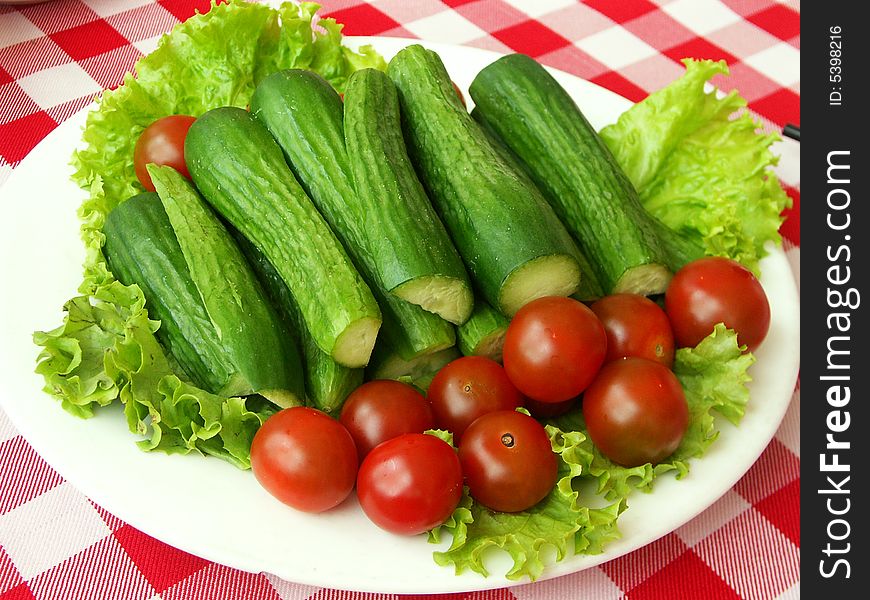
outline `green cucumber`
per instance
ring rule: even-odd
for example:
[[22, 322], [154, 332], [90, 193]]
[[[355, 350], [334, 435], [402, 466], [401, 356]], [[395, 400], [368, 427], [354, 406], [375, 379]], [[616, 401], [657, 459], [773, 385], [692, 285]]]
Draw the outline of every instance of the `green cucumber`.
[[400, 355], [409, 360], [413, 358], [436, 352], [455, 345], [456, 339], [454, 326], [436, 315], [373, 287], [375, 295], [382, 307], [383, 321], [380, 337], [387, 339]]
[[267, 294], [282, 316], [287, 333], [297, 339], [302, 350], [304, 361], [305, 384], [307, 404], [330, 414], [338, 414], [345, 400], [354, 389], [363, 383], [364, 372], [363, 368], [350, 368], [339, 364], [319, 348], [306, 328], [290, 291], [275, 269], [268, 260], [252, 243], [237, 232], [233, 232], [243, 253], [262, 283]]
[[108, 214], [103, 230], [105, 241], [103, 251], [109, 267], [115, 278], [125, 285], [138, 285], [145, 297], [149, 318], [161, 321], [156, 336], [193, 384], [211, 393], [227, 396], [250, 392], [234, 366], [208, 315], [200, 293], [190, 275], [183, 253], [157, 193], [150, 192], [134, 196], [121, 203]]
[[572, 297], [583, 302], [588, 302], [596, 300], [606, 295], [595, 270], [585, 254], [578, 248], [575, 257], [579, 263], [582, 276], [580, 285], [577, 291]]
[[198, 290], [207, 313], [232, 363], [243, 378], [247, 389], [282, 407], [301, 405], [304, 395], [300, 354], [294, 340], [283, 334], [278, 315], [267, 298], [259, 281], [229, 232], [201, 197], [188, 179], [170, 166], [148, 165], [148, 171], [174, 231], [192, 279]]
[[229, 222], [265, 254], [291, 290], [308, 329], [319, 347], [344, 366], [361, 367], [368, 363], [381, 322], [381, 315], [377, 302], [345, 251], [289, 169], [280, 148], [267, 130], [242, 108], [223, 107], [208, 111], [196, 120], [187, 134], [185, 145], [186, 162], [194, 182], [207, 201]]
[[705, 256], [705, 249], [689, 236], [681, 235], [650, 214], [651, 224], [662, 245], [665, 259], [670, 269], [675, 273], [687, 263]]
[[[441, 350], [455, 344], [455, 332], [451, 324], [434, 314], [391, 293], [383, 282], [382, 271], [392, 268], [389, 264], [381, 264], [368, 249], [383, 232], [386, 225], [379, 220], [376, 209], [370, 214], [358, 206], [345, 146], [341, 99], [327, 81], [309, 71], [283, 71], [266, 78], [258, 87], [252, 101], [252, 108], [256, 118], [264, 123], [283, 149], [288, 162], [301, 183], [342, 242], [367, 282], [382, 310], [383, 322], [380, 333], [407, 359]], [[418, 241], [411, 239], [407, 241], [396, 240], [396, 246], [404, 248]], [[390, 219], [385, 211], [381, 217]]]
[[530, 186], [507, 164], [463, 106], [438, 55], [416, 44], [402, 50], [390, 61], [387, 72], [398, 90], [404, 130], [409, 150], [431, 199], [485, 300], [510, 317], [526, 303], [541, 296], [570, 295], [577, 291], [580, 278], [579, 266], [574, 256], [574, 242], [538, 190]]
[[[519, 175], [525, 179], [530, 186], [537, 187], [528, 172], [528, 168], [505, 143], [485, 120], [480, 117], [480, 113], [475, 107], [471, 112], [471, 116], [478, 122], [489, 140], [502, 157]], [[576, 245], [574, 255], [579, 265], [581, 273], [580, 288], [571, 296], [584, 302], [598, 299], [605, 295], [603, 288], [594, 269], [589, 261]]]
[[391, 80], [380, 70], [365, 69], [354, 72], [349, 79], [344, 98], [344, 129], [347, 154], [361, 212], [365, 220], [365, 229], [370, 233], [368, 246], [378, 265], [380, 278], [390, 292], [455, 324], [460, 324], [467, 320], [473, 308], [474, 299], [466, 269], [446, 230], [431, 205], [409, 159], [403, 138], [397, 93]]
[[392, 379], [411, 383], [425, 392], [437, 372], [445, 365], [462, 355], [456, 347], [445, 348], [441, 351], [407, 360], [403, 358], [390, 347], [388, 343], [379, 343], [374, 350], [371, 363], [366, 369], [366, 380], [383, 379]]
[[477, 299], [474, 310], [468, 321], [457, 328], [457, 340], [458, 346], [463, 355], [468, 356], [474, 355], [486, 357], [501, 363], [505, 335], [510, 321], [498, 311], [482, 300]]
[[649, 295], [663, 292], [671, 276], [666, 252], [635, 190], [606, 147], [569, 95], [541, 65], [526, 55], [514, 54], [499, 59], [482, 70], [471, 83], [470, 90], [479, 118], [485, 121], [526, 165], [531, 176], [579, 243], [582, 251], [589, 259], [607, 293], [631, 292]]

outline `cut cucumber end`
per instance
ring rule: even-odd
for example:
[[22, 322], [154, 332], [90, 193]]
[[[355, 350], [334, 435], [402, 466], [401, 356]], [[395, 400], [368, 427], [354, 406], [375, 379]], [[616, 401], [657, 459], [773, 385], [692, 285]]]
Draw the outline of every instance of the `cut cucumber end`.
[[370, 317], [366, 317], [352, 322], [338, 337], [331, 353], [332, 358], [340, 364], [352, 368], [358, 368], [366, 366], [369, 361], [382, 320]]
[[472, 355], [485, 357], [500, 363], [502, 362], [502, 356], [505, 337], [507, 331], [507, 327], [503, 327], [482, 338], [476, 347], [470, 350]]
[[367, 379], [396, 379], [407, 378], [415, 384], [425, 390], [437, 371], [447, 364], [461, 355], [457, 347], [449, 347], [435, 352], [418, 356], [410, 360], [405, 360], [394, 354], [367, 372]]
[[579, 265], [573, 257], [564, 254], [539, 257], [516, 268], [507, 277], [501, 287], [499, 303], [503, 313], [512, 317], [522, 306], [538, 298], [549, 296], [569, 296], [578, 291], [581, 275]]
[[474, 299], [473, 294], [467, 282], [453, 277], [435, 275], [415, 278], [394, 288], [391, 292], [398, 297], [410, 303], [418, 305], [426, 311], [433, 313], [450, 322], [459, 325], [465, 322], [473, 311]]
[[648, 264], [629, 269], [620, 277], [611, 293], [630, 293], [648, 296], [665, 292], [672, 276], [671, 270], [660, 264]]
[[274, 404], [282, 409], [299, 406], [303, 406], [304, 402], [294, 393], [288, 390], [282, 389], [273, 389], [271, 390], [260, 390], [258, 393]]

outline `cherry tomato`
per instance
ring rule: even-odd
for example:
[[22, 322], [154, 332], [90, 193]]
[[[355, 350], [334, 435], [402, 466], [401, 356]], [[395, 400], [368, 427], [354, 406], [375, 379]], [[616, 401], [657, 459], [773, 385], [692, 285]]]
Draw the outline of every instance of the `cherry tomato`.
[[606, 456], [618, 464], [629, 467], [660, 462], [674, 452], [680, 443], [688, 425], [689, 413], [683, 390], [676, 376], [659, 362], [637, 357], [629, 357], [607, 363], [583, 395], [582, 410], [591, 439]]
[[466, 431], [459, 446], [459, 457], [471, 497], [485, 506], [496, 511], [513, 512], [525, 510], [538, 503], [551, 491], [557, 479], [558, 462], [544, 427], [532, 417], [513, 410], [504, 410], [485, 414], [476, 420]]
[[260, 484], [281, 502], [302, 511], [316, 513], [331, 509], [341, 503], [353, 489], [358, 467], [357, 451], [352, 437], [342, 424], [320, 411], [305, 407], [292, 407], [271, 415], [255, 434], [251, 448], [252, 471]]
[[189, 128], [196, 119], [192, 116], [180, 115], [171, 115], [156, 120], [145, 129], [137, 140], [134, 149], [134, 168], [138, 179], [145, 189], [149, 191], [156, 191], [146, 168], [147, 164], [154, 163], [161, 165], [169, 165], [186, 177], [190, 177], [184, 158], [184, 142]]
[[522, 405], [524, 399], [508, 377], [503, 367], [491, 359], [478, 356], [469, 356], [459, 358], [447, 364], [435, 375], [427, 391], [427, 396], [432, 406], [436, 426], [450, 431], [454, 434], [454, 442], [458, 443], [467, 427], [476, 419], [485, 413], [497, 410], [512, 410]]
[[671, 368], [674, 360], [674, 337], [667, 314], [653, 301], [643, 295], [622, 293], [607, 296], [596, 301], [590, 307], [602, 323], [607, 335], [607, 353], [605, 362], [630, 356], [646, 358], [660, 362], [666, 367]]
[[375, 447], [362, 462], [357, 479], [357, 492], [360, 504], [364, 512], [376, 525], [390, 532], [405, 535], [413, 535], [424, 532], [442, 523], [451, 516], [459, 502], [462, 492], [462, 471], [456, 451], [447, 443], [431, 435], [415, 433], [408, 433], [389, 440]]
[[735, 261], [721, 257], [706, 257], [688, 263], [675, 274], [666, 290], [665, 308], [672, 325], [675, 338], [680, 347], [694, 347], [714, 330], [716, 324], [722, 322], [737, 333], [739, 344], [747, 346], [751, 352], [766, 338], [770, 322], [770, 309], [767, 297], [760, 283], [750, 271]]
[[528, 303], [517, 312], [507, 329], [503, 352], [504, 367], [510, 379], [522, 393], [530, 398], [544, 402], [561, 402], [577, 396], [589, 385], [604, 361], [607, 347], [607, 337], [603, 326], [593, 312], [581, 302], [566, 297], [543, 297]]
[[423, 395], [412, 386], [395, 380], [374, 380], [361, 385], [349, 395], [342, 409], [339, 420], [348, 430], [354, 439], [361, 460], [377, 445], [405, 433], [421, 433], [434, 427], [434, 421], [430, 404]]

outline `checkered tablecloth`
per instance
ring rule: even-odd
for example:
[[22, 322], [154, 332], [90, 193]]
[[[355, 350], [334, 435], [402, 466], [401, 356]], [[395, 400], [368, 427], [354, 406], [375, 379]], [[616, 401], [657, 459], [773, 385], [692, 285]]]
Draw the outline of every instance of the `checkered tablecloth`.
[[[323, 0], [322, 13], [346, 23], [345, 34], [396, 36], [526, 53], [544, 63], [582, 77], [636, 101], [680, 75], [684, 55], [727, 60], [732, 76], [717, 82], [725, 89], [738, 88], [768, 131], [800, 122], [800, 33], [799, 0], [585, 0], [378, 0]], [[120, 521], [84, 496], [47, 465], [0, 410], [0, 600], [35, 598], [48, 600], [105, 598], [113, 600], [232, 599], [315, 599], [378, 600], [389, 597], [300, 586], [268, 575], [247, 574], [176, 550]], [[573, 575], [513, 588], [449, 596], [477, 600], [736, 598], [799, 598], [800, 394], [797, 390], [779, 431], [763, 455], [738, 484], [704, 513], [674, 532], [629, 555]], [[157, 38], [180, 20], [209, 7], [205, 0], [61, 0], [22, 7], [0, 6], [0, 186], [34, 146], [64, 120], [88, 104], [99, 90], [117, 85], [139, 56], [155, 47]], [[799, 144], [786, 139], [778, 148], [784, 156], [777, 172], [795, 203], [783, 228], [787, 253], [799, 284]], [[676, 595], [676, 589], [696, 592]]]

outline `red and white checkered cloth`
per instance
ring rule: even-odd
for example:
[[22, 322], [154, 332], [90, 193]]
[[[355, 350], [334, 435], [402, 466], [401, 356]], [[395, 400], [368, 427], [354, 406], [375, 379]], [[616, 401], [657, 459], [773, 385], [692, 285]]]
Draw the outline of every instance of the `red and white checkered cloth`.
[[[732, 76], [719, 82], [726, 90], [736, 86], [769, 131], [800, 122], [800, 33], [799, 0], [588, 0], [582, 3], [575, 0], [322, 0], [322, 13], [346, 24], [345, 34], [400, 36], [529, 54], [545, 64], [573, 73], [636, 101], [677, 77], [683, 71], [678, 59], [688, 56], [727, 60]], [[236, 599], [307, 599], [379, 600], [393, 597], [313, 588], [231, 569], [176, 550], [127, 525], [87, 499], [42, 461], [0, 410], [0, 600], [35, 598], [48, 600], [105, 598], [113, 600]], [[797, 390], [780, 429], [766, 451], [736, 486], [704, 513], [667, 536], [631, 554], [577, 574], [514, 588], [449, 596], [476, 600], [647, 599], [674, 599], [676, 590], [697, 590], [697, 598], [798, 598], [800, 553], [799, 456], [800, 394]], [[99, 90], [117, 85], [139, 56], [156, 46], [157, 37], [179, 21], [208, 8], [207, 0], [61, 0], [21, 7], [0, 6], [0, 186], [33, 147], [65, 119], [89, 103]], [[799, 284], [799, 146], [787, 139], [777, 148], [784, 156], [777, 172], [795, 203], [783, 228], [788, 256]]]

